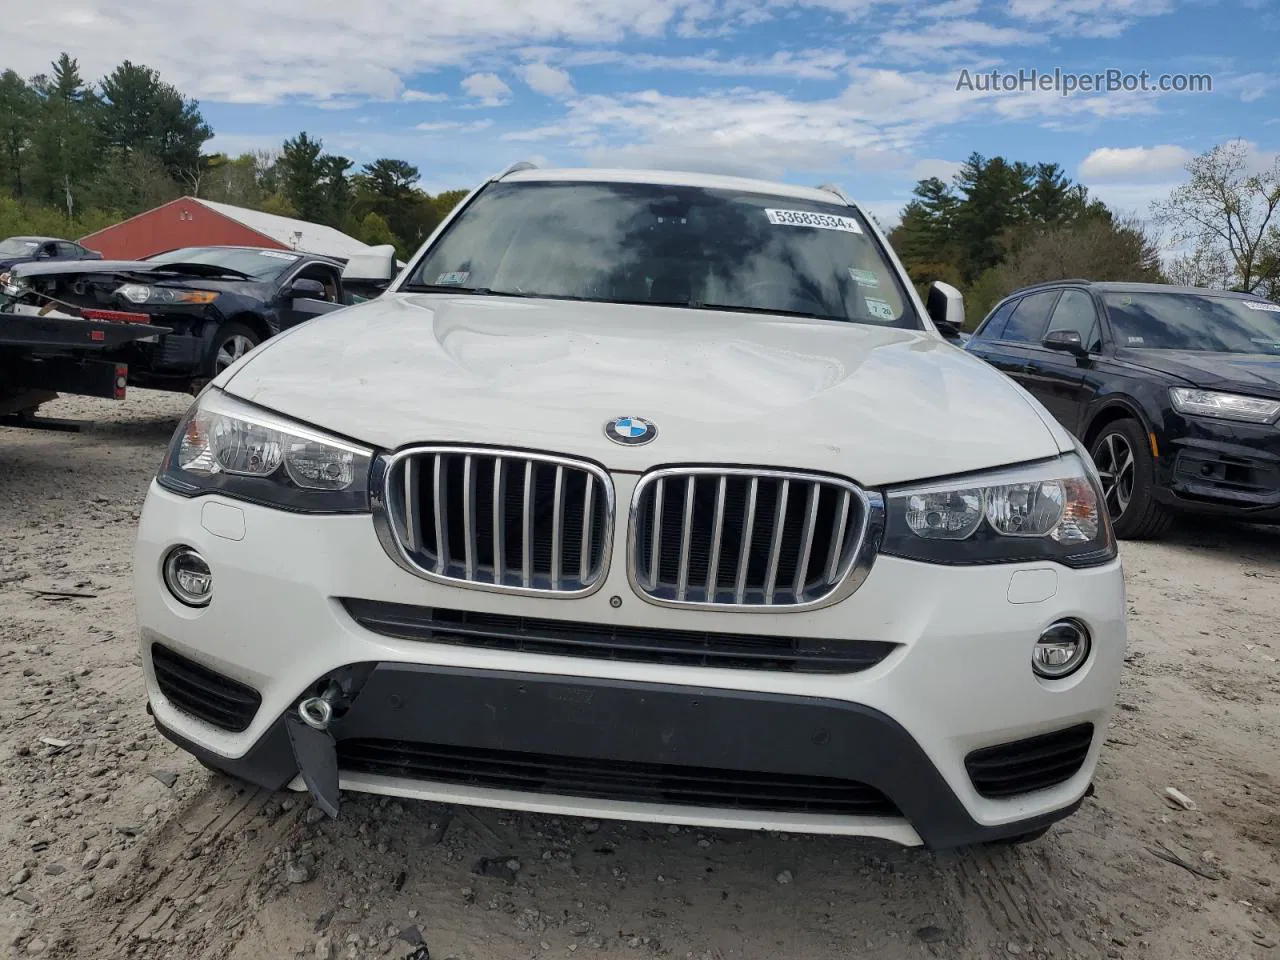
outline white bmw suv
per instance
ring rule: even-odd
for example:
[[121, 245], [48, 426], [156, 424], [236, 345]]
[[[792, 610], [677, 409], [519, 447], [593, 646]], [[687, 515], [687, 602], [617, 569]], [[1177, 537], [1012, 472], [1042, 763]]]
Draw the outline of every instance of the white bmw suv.
[[1112, 708], [1126, 642], [1122, 569], [1092, 463], [1076, 442], [1019, 385], [942, 337], [963, 309], [953, 289], [935, 285], [926, 308], [876, 225], [840, 191], [703, 175], [607, 170], [541, 170], [519, 163], [468, 195], [397, 276], [391, 250], [348, 263], [347, 279], [383, 282], [382, 295], [305, 323], [250, 353], [209, 384], [178, 429], [144, 504], [136, 551], [137, 608], [150, 709], [161, 732], [208, 765], [270, 788], [306, 789], [335, 817], [344, 790], [598, 818], [869, 836], [935, 848], [1037, 837], [1087, 795]]

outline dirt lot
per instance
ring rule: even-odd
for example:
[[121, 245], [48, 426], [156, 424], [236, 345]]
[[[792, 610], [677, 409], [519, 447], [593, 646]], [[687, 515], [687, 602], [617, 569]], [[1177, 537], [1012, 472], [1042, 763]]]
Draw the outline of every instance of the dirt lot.
[[[45, 412], [96, 421], [83, 435], [0, 430], [0, 955], [93, 958], [426, 958], [488, 960], [541, 957], [838, 958], [1146, 957], [1209, 960], [1280, 957], [1280, 529], [1215, 524], [1190, 525], [1163, 544], [1124, 544], [1131, 608], [1130, 654], [1117, 714], [1092, 797], [1077, 815], [1029, 847], [932, 855], [877, 843], [573, 821], [353, 797], [339, 822], [321, 820], [303, 795], [269, 795], [212, 775], [155, 734], [145, 712], [133, 630], [131, 567], [134, 524], [151, 474], [187, 399], [138, 391], [124, 404], [61, 400]], [[1162, 795], [1172, 785], [1190, 797], [1196, 809], [1174, 808]]]

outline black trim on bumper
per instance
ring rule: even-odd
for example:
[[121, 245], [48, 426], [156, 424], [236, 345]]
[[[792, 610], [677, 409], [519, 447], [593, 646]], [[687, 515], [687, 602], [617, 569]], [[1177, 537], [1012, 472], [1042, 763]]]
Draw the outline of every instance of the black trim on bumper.
[[[1004, 839], [1036, 831], [1073, 813], [1081, 801], [1045, 815], [993, 828], [976, 824], [915, 740], [893, 719], [867, 707], [838, 701], [753, 692], [379, 662], [329, 730], [335, 741], [379, 739], [582, 760], [763, 773], [773, 776], [839, 779], [869, 786], [887, 795], [930, 848], [938, 849]], [[164, 735], [208, 764], [275, 790], [288, 783], [298, 771], [282, 716], [242, 759], [225, 760], [157, 724]]]

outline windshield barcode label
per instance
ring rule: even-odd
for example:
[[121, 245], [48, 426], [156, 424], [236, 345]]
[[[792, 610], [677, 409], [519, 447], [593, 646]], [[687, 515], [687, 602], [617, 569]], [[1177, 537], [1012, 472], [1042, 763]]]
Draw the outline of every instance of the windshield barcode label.
[[775, 209], [765, 209], [769, 222], [775, 225], [804, 226], [860, 234], [862, 229], [854, 219], [834, 215], [797, 210]]

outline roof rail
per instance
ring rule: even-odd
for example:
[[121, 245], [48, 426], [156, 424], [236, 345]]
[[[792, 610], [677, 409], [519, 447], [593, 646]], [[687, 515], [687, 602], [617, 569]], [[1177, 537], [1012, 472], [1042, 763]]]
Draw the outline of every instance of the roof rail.
[[1028, 290], [1046, 286], [1051, 286], [1067, 284], [1083, 284], [1087, 285], [1096, 282], [1086, 278], [1065, 278], [1056, 280], [1044, 281], [1032, 284], [1019, 288], [1020, 291]]
[[849, 196], [839, 187], [833, 184], [827, 183], [819, 185], [817, 189], [835, 194], [838, 197], [847, 205], [853, 206], [853, 204]]
[[519, 161], [510, 165], [494, 177], [492, 178], [495, 182], [502, 180], [510, 174], [524, 170], [537, 169], [536, 164], [529, 161]]

